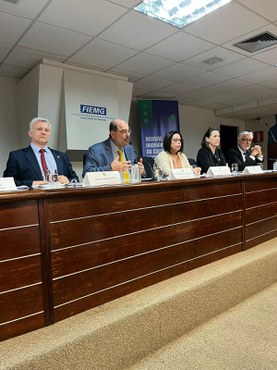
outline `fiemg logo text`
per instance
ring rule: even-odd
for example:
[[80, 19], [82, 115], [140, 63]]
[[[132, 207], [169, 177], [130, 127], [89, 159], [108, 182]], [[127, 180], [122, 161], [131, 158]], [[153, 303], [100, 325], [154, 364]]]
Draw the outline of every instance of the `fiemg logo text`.
[[104, 107], [100, 107], [87, 105], [82, 105], [81, 103], [80, 107], [80, 111], [81, 113], [90, 114], [100, 115], [102, 116], [106, 115], [107, 111], [108, 110]]

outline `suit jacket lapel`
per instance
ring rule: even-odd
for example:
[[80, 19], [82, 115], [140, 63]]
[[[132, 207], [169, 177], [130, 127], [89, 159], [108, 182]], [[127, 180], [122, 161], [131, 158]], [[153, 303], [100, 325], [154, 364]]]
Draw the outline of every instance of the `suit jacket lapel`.
[[244, 161], [244, 159], [243, 155], [239, 149], [237, 148], [242, 164]]
[[42, 173], [38, 162], [35, 154], [30, 145], [29, 147], [27, 147], [25, 151], [25, 155], [27, 160], [30, 164], [36, 174], [39, 178], [42, 178]]
[[123, 149], [126, 160], [129, 160], [127, 153], [127, 149], [126, 151], [125, 146]]
[[110, 163], [114, 161], [113, 153], [112, 148], [110, 144], [110, 142], [108, 138], [105, 142], [105, 148], [106, 152], [109, 162]]

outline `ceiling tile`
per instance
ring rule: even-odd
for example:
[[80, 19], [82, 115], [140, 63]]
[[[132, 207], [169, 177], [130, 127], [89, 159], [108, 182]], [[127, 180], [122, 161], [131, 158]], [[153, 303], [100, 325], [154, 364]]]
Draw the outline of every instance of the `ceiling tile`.
[[149, 74], [155, 72], [172, 64], [172, 62], [166, 59], [154, 56], [145, 53], [141, 53], [137, 55], [124, 62], [119, 65], [118, 64], [118, 68], [136, 72], [140, 73]]
[[[132, 11], [119, 20], [114, 24], [110, 26], [107, 30], [100, 34], [98, 37], [105, 40], [113, 42], [139, 50], [143, 50], [160, 41], [167, 37], [176, 32], [176, 30], [173, 26], [169, 26], [161, 22], [157, 21], [152, 18], [134, 11]], [[143, 37], [139, 36], [141, 31], [144, 36]]]
[[179, 82], [174, 84], [173, 84], [159, 90], [160, 93], [168, 94], [172, 96], [174, 96], [182, 94], [182, 95], [188, 92], [193, 91], [198, 89], [183, 82]]
[[31, 23], [31, 21], [30, 20], [2, 13], [0, 13], [0, 42], [13, 43], [17, 42], [18, 40], [21, 36], [24, 31], [28, 28]]
[[236, 3], [232, 2], [214, 12], [209, 14], [197, 21], [186, 27], [185, 30], [189, 33], [214, 43], [221, 44], [250, 31], [257, 29], [269, 23], [266, 20], [242, 6]]
[[91, 38], [88, 36], [74, 32], [51, 26], [41, 23], [35, 23], [25, 35], [19, 43], [19, 45], [25, 47], [33, 49], [41, 50], [46, 52], [61, 55], [68, 56], [72, 54], [90, 40]]
[[[78, 6], [76, 6], [76, 0], [53, 0], [38, 20], [48, 24], [67, 29], [94, 36], [101, 32], [113, 22], [123, 15], [128, 10], [120, 6], [100, 0], [78, 0]], [[106, 16], [99, 16], [100, 13]]]
[[214, 85], [213, 84], [213, 88], [220, 92], [225, 92], [230, 91], [244, 87], [249, 86], [250, 84], [250, 82], [245, 81], [238, 79], [229, 79]]
[[[192, 65], [196, 67], [208, 70], [213, 70], [217, 68], [222, 67], [229, 64], [242, 59], [244, 58], [244, 56], [240, 54], [222, 47], [214, 47], [209, 50], [195, 56], [191, 58], [185, 60], [184, 63], [187, 65]], [[211, 65], [203, 62], [213, 57], [216, 57], [222, 60], [221, 62]]]
[[153, 73], [153, 76], [158, 78], [167, 79], [174, 81], [181, 81], [189, 78], [195, 76], [200, 75], [200, 74], [205, 72], [205, 71], [198, 68], [195, 68], [191, 66], [187, 66], [183, 64], [179, 63], [178, 63], [171, 66], [164, 68], [164, 69], [157, 72]]
[[273, 66], [277, 65], [277, 48], [275, 44], [275, 47], [265, 50], [261, 53], [253, 55], [253, 58], [260, 61], [268, 64], [269, 65]]
[[131, 9], [138, 5], [143, 1], [141, 0], [110, 0], [112, 1], [108, 0], [107, 1], [120, 5], [124, 6], [129, 9]]
[[112, 67], [128, 59], [138, 53], [138, 51], [130, 48], [102, 40], [98, 39], [95, 39], [92, 41], [75, 54], [72, 56], [75, 58], [86, 60], [93, 63], [98, 64], [106, 65]]
[[205, 100], [208, 102], [218, 103], [230, 105], [239, 105], [251, 103], [255, 100], [247, 97], [245, 97], [239, 96], [235, 94], [230, 94], [224, 93], [216, 96], [209, 97]]
[[56, 61], [61, 62], [64, 60], [64, 56], [60, 56], [53, 54], [27, 48], [17, 46], [17, 47], [14, 48], [5, 61], [5, 63], [10, 64], [8, 65], [20, 66], [25, 67], [30, 69], [31, 68], [35, 65], [42, 59], [50, 59]]
[[[260, 83], [259, 84], [259, 85], [274, 89], [276, 89], [277, 85], [277, 78], [274, 78], [267, 81], [264, 81]], [[277, 107], [276, 110], [277, 112]]]
[[[241, 77], [242, 80], [248, 81], [254, 83], [260, 83], [264, 81], [267, 81], [271, 79], [276, 79], [277, 77], [277, 68], [275, 67], [269, 67], [258, 71], [246, 74]], [[277, 89], [277, 84], [276, 87]]]
[[245, 5], [248, 9], [252, 10], [257, 13], [271, 21], [276, 21], [277, 19], [277, 4], [276, 0], [264, 0], [260, 1], [246, 0], [239, 0], [241, 4]]
[[[237, 94], [237, 95], [242, 96], [244, 96], [249, 98], [258, 100], [263, 99], [270, 98], [276, 96], [276, 91], [275, 91], [272, 89], [262, 86], [254, 84], [240, 89], [239, 90]], [[237, 92], [234, 89], [233, 93]]]
[[162, 56], [174, 61], [179, 62], [204, 51], [214, 47], [214, 45], [206, 41], [200, 39], [194, 36], [187, 34], [182, 31], [180, 31], [173, 35], [151, 47], [147, 49], [148, 53], [159, 56]]
[[164, 80], [156, 78], [150, 77], [146, 77], [139, 80], [134, 83], [134, 87], [140, 89], [147, 89], [150, 91], [156, 90], [172, 84], [172, 81]]
[[0, 42], [0, 63], [4, 58], [9, 53], [13, 46], [12, 44], [4, 43]]
[[20, 1], [17, 5], [3, 1], [0, 2], [0, 12], [2, 12], [18, 16], [25, 18], [34, 19], [40, 12], [49, 1], [47, 0], [23, 0], [25, 1]]
[[207, 72], [204, 74], [199, 75], [201, 76], [196, 76], [187, 80], [186, 81], [187, 84], [192, 86], [199, 87], [203, 87], [215, 84], [223, 81], [230, 78], [211, 72]]
[[223, 67], [214, 69], [213, 72], [215, 72], [221, 74], [225, 76], [234, 77], [239, 77], [251, 72], [254, 72], [268, 67], [267, 65], [261, 62], [248, 58], [245, 58], [241, 60], [228, 65]]

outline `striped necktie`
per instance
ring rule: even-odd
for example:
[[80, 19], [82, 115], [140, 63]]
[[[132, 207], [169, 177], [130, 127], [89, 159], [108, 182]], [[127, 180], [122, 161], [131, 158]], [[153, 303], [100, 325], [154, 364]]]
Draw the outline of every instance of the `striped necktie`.
[[[124, 171], [122, 172], [123, 178], [123, 182], [126, 183], [130, 183], [130, 176], [129, 171]], [[119, 159], [120, 162], [124, 162], [125, 160], [123, 153], [123, 149], [119, 149], [118, 151]]]

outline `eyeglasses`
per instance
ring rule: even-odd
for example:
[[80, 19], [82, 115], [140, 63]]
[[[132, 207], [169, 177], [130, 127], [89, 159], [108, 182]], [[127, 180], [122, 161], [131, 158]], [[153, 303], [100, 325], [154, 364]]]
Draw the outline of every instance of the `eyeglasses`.
[[124, 129], [118, 131], [121, 133], [124, 134], [127, 134], [125, 133], [131, 134], [131, 130], [129, 129], [130, 130]]
[[246, 142], [247, 141], [248, 142], [252, 142], [252, 139], [248, 139], [244, 138], [245, 139], [241, 139], [241, 141]]

